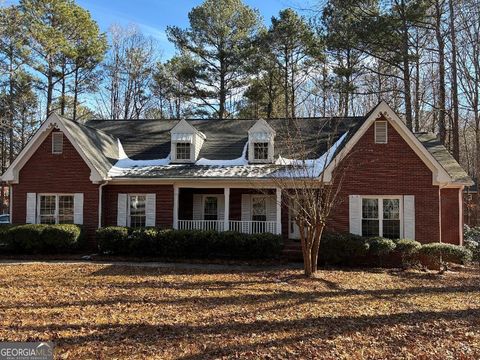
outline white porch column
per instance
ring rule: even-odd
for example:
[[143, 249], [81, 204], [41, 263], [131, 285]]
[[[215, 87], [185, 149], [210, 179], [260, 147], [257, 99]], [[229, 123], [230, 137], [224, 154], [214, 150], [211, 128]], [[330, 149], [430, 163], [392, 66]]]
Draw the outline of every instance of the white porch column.
[[179, 189], [175, 184], [174, 186], [174, 190], [173, 209], [173, 229], [178, 229], [178, 220], [179, 200]]
[[230, 189], [229, 187], [225, 187], [224, 190], [224, 231], [229, 231], [229, 220], [230, 198]]
[[281, 188], [276, 187], [276, 233], [280, 235], [282, 232], [281, 212], [281, 200], [282, 202], [281, 196], [281, 192], [282, 194]]

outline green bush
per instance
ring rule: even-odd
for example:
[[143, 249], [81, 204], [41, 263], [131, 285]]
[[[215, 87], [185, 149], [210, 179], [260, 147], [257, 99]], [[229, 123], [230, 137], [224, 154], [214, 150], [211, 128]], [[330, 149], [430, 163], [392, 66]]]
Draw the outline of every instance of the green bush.
[[14, 225], [6, 224], [2, 224], [4, 225], [0, 225], [0, 249], [6, 249], [8, 246], [10, 242], [10, 230], [13, 226]]
[[367, 254], [369, 249], [369, 244], [366, 238], [351, 234], [344, 234], [332, 232], [327, 232], [323, 234], [320, 244], [319, 255], [319, 262], [331, 265], [357, 265], [363, 262], [364, 258]]
[[416, 256], [418, 251], [421, 247], [421, 244], [417, 241], [409, 239], [401, 239], [396, 241], [395, 252], [400, 255], [401, 259], [402, 266], [406, 267], [410, 267], [414, 265], [418, 262]]
[[418, 256], [423, 265], [428, 266], [433, 266], [438, 267], [444, 262], [448, 262], [460, 264], [466, 264], [470, 262], [472, 258], [472, 254], [471, 251], [464, 247], [450, 244], [442, 243], [430, 243], [422, 246], [418, 251]]
[[126, 227], [104, 227], [96, 231], [96, 240], [100, 251], [105, 253], [124, 254], [128, 254], [130, 250], [128, 245], [128, 241], [129, 229]]
[[382, 258], [387, 256], [391, 253], [392, 253], [396, 246], [394, 241], [390, 239], [379, 237], [376, 237], [368, 239], [369, 247], [369, 254], [376, 257]]
[[269, 258], [278, 256], [281, 252], [283, 244], [280, 236], [271, 234], [261, 234], [251, 235], [234, 232], [223, 232], [188, 230], [162, 230], [154, 228], [134, 229], [130, 231], [126, 228], [111, 227], [97, 230], [97, 241], [101, 251], [120, 255], [153, 256], [172, 258], [229, 258], [242, 259]]
[[48, 225], [32, 224], [25, 225], [21, 225], [12, 227], [9, 231], [8, 240], [8, 249], [13, 252], [29, 254], [36, 254], [41, 253], [45, 251], [45, 244], [42, 235], [43, 232]]
[[83, 238], [83, 232], [80, 226], [71, 224], [60, 224], [56, 225], [50, 225], [45, 227], [41, 234], [42, 242], [44, 246], [43, 252], [65, 252], [77, 249], [81, 247]]
[[83, 232], [81, 226], [70, 224], [50, 225], [36, 224], [26, 224], [28, 225], [11, 226], [0, 231], [0, 238], [7, 243], [7, 250], [13, 252], [27, 254], [44, 254], [62, 252], [69, 252], [80, 248], [83, 243]]

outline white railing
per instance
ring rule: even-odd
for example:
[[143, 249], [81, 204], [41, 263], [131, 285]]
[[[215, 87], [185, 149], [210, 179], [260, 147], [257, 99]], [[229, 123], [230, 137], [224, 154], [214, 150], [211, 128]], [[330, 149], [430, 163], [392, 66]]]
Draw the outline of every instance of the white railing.
[[[229, 230], [248, 234], [271, 233], [275, 234], [277, 225], [276, 221], [237, 221], [229, 220]], [[211, 230], [220, 232], [225, 230], [224, 224], [224, 220], [178, 220], [178, 229], [183, 230], [202, 230], [206, 231]]]
[[230, 221], [229, 224], [230, 230], [248, 234], [269, 233], [276, 234], [276, 221]]
[[211, 231], [209, 230], [218, 231], [224, 231], [224, 220], [178, 220], [178, 228], [181, 230], [196, 230]]

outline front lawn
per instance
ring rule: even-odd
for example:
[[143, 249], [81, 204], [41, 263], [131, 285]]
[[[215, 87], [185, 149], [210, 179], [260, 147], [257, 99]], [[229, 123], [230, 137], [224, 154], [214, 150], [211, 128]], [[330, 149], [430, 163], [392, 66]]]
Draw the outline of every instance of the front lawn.
[[322, 270], [318, 280], [311, 281], [302, 279], [300, 270], [273, 270], [257, 271], [174, 269], [86, 264], [37, 264], [9, 265], [1, 264], [0, 269], [0, 341], [52, 341], [56, 343], [56, 355], [72, 359], [95, 358], [103, 359], [120, 358], [176, 358], [187, 359], [224, 358], [332, 358], [416, 358], [431, 359], [458, 358], [480, 358], [480, 275], [478, 269], [441, 275], [417, 272]]

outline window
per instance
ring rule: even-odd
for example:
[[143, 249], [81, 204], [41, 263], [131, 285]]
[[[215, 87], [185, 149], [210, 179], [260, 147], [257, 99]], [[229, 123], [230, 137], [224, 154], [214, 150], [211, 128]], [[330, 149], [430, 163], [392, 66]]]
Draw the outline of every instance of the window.
[[267, 200], [265, 196], [253, 196], [252, 199], [252, 221], [267, 221], [266, 216], [267, 212], [266, 205], [266, 200]]
[[63, 133], [59, 132], [55, 132], [53, 133], [52, 134], [52, 154], [62, 154], [63, 152]]
[[191, 144], [189, 143], [184, 142], [180, 142], [176, 144], [176, 159], [179, 160], [190, 160], [191, 158]]
[[378, 144], [385, 144], [387, 143], [388, 135], [388, 125], [387, 121], [376, 121], [375, 124], [375, 143]]
[[254, 160], [268, 160], [269, 156], [269, 143], [267, 142], [255, 142], [254, 145]]
[[204, 199], [204, 220], [218, 220], [218, 198], [213, 196], [206, 196]]
[[362, 236], [368, 237], [381, 236], [386, 238], [395, 239], [400, 238], [401, 231], [400, 216], [400, 199], [396, 198], [362, 198]]
[[146, 221], [146, 195], [129, 195], [129, 225], [127, 226], [134, 227], [145, 227]]
[[74, 195], [58, 195], [54, 194], [52, 195], [40, 195], [39, 216], [39, 223], [44, 224], [69, 224], [74, 223]]

